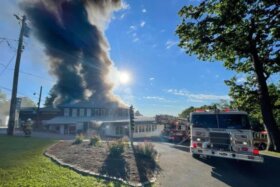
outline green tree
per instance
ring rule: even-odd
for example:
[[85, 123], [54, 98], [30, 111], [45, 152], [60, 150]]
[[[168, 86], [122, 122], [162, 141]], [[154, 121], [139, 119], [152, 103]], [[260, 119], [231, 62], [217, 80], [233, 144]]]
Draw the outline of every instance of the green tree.
[[0, 114], [2, 114], [4, 116], [8, 115], [9, 111], [10, 102], [9, 101], [7, 98], [6, 94], [0, 90]]
[[[216, 103], [209, 105], [204, 105], [199, 107], [195, 107], [191, 106], [192, 107], [187, 108], [180, 113], [179, 116], [179, 117], [184, 118], [188, 118], [190, 113], [195, 111], [198, 110], [214, 110], [218, 107], [217, 106], [223, 106], [225, 105], [224, 101], [219, 102], [221, 103]], [[223, 107], [219, 107], [221, 108]]]
[[191, 106], [191, 107], [184, 109], [179, 115], [179, 117], [184, 118], [188, 118], [191, 112], [193, 112], [197, 109], [195, 107]]
[[[226, 81], [226, 85], [230, 86], [230, 92], [229, 94], [233, 100], [232, 99], [231, 106], [234, 108], [238, 108], [236, 109], [247, 111], [252, 122], [255, 123], [259, 124], [263, 124], [263, 120], [262, 118], [260, 105], [257, 103], [261, 102], [259, 100], [257, 87], [253, 84], [249, 82], [253, 82], [247, 79], [244, 83], [240, 84], [236, 84], [236, 79], [235, 77], [230, 80]], [[278, 127], [280, 126], [280, 84], [276, 85], [272, 83], [268, 85], [268, 90], [270, 95], [272, 108]]]
[[55, 99], [57, 96], [57, 95], [54, 90], [53, 87], [49, 92], [49, 96], [46, 97], [44, 105], [47, 107], [53, 107]]
[[179, 14], [182, 18], [182, 22], [178, 27], [176, 32], [180, 39], [179, 45], [189, 54], [196, 54], [199, 59], [212, 61], [215, 60], [224, 62], [224, 66], [228, 69], [234, 70], [238, 72], [247, 74], [255, 78], [257, 85], [257, 95], [259, 98], [260, 107], [263, 121], [269, 133], [272, 145], [274, 150], [280, 151], [280, 133], [277, 127], [274, 116], [267, 84], [267, 80], [270, 75], [279, 72], [280, 68], [280, 6], [279, 0], [205, 0], [195, 6], [185, 6], [180, 10]]
[[23, 97], [22, 96], [21, 107], [36, 107], [36, 103], [34, 101], [27, 97]]

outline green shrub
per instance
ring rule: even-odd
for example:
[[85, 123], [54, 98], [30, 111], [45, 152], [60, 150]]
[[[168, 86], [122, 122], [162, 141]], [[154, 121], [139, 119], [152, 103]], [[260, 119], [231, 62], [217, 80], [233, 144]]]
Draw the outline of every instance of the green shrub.
[[128, 137], [129, 136], [124, 136], [121, 140], [125, 147], [128, 148], [129, 146], [130, 141]]
[[82, 143], [84, 139], [84, 135], [82, 134], [78, 134], [78, 136], [77, 134], [73, 143], [76, 144], [81, 144]]
[[123, 153], [125, 148], [125, 144], [120, 140], [119, 140], [109, 143], [109, 151], [112, 156], [119, 156]]
[[99, 145], [100, 141], [100, 137], [96, 135], [93, 135], [90, 139], [90, 145], [96, 146]]
[[155, 159], [156, 155], [157, 155], [157, 151], [155, 149], [153, 144], [148, 142], [144, 142], [144, 143], [139, 144], [135, 146], [134, 145], [134, 150], [136, 154], [148, 157], [148, 158]]
[[128, 136], [124, 136], [121, 140], [125, 143], [129, 143], [129, 141], [130, 141]]

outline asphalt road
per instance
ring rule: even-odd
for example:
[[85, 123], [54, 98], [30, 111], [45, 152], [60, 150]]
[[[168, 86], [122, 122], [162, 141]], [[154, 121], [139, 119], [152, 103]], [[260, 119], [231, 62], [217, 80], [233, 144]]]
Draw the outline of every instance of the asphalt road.
[[267, 186], [265, 187], [274, 186], [280, 186], [280, 159], [266, 156], [263, 164], [255, 163], [241, 162], [219, 158], [201, 159], [194, 159], [188, 151], [189, 151], [188, 147], [178, 146], [174, 146], [171, 144], [159, 142], [155, 142], [155, 147], [158, 151], [160, 153], [159, 162], [161, 169], [156, 186], [172, 187], [211, 186], [219, 187], [220, 186], [236, 186], [240, 187], [247, 186]]

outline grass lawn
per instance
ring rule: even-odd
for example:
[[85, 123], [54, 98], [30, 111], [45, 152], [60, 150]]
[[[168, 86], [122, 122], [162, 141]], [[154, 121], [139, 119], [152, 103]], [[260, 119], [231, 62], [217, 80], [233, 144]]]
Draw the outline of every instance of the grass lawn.
[[84, 176], [77, 173], [69, 169], [60, 166], [54, 163], [48, 158], [43, 155], [44, 150], [56, 141], [46, 139], [18, 137], [9, 137], [0, 135], [0, 186], [37, 186], [35, 187], [44, 186], [57, 186], [61, 187], [66, 186], [92, 186], [96, 187], [105, 186], [121, 186], [120, 183], [111, 182], [109, 183], [103, 180], [90, 176]]

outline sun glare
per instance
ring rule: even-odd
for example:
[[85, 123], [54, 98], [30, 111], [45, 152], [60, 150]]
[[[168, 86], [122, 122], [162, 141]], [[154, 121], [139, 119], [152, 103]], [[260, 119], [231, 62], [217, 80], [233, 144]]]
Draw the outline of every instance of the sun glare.
[[129, 83], [131, 79], [129, 73], [127, 72], [120, 72], [119, 76], [119, 80], [121, 84], [128, 84]]

